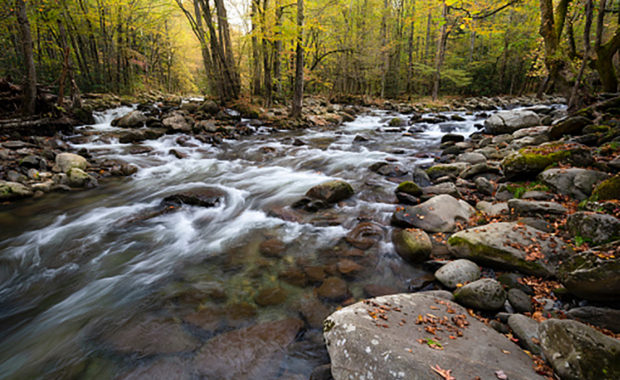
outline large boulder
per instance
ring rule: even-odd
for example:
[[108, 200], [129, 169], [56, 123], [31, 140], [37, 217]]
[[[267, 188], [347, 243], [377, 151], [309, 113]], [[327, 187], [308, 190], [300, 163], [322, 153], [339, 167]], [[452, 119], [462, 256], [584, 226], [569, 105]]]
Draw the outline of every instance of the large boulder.
[[576, 321], [566, 320], [549, 319], [541, 323], [538, 331], [543, 353], [562, 380], [576, 380], [615, 379], [620, 378], [620, 341], [609, 337], [588, 326]]
[[592, 156], [588, 148], [580, 144], [572, 143], [553, 142], [534, 147], [526, 147], [505, 157], [501, 162], [501, 167], [506, 177], [510, 179], [526, 177], [536, 175], [544, 170], [550, 165], [560, 163], [568, 163], [577, 166], [589, 166], [593, 161]]
[[564, 261], [558, 270], [558, 278], [570, 292], [580, 297], [596, 301], [616, 301], [620, 300], [620, 268], [620, 259], [617, 255], [605, 256], [609, 252], [616, 252], [620, 244], [617, 242], [604, 246], [600, 246], [601, 251], [590, 250], [575, 255]]
[[585, 126], [592, 124], [591, 120], [583, 116], [579, 116], [575, 116], [569, 117], [553, 125], [549, 131], [549, 135], [550, 139], [555, 140], [559, 139], [565, 135], [575, 135], [580, 134]]
[[451, 236], [448, 241], [450, 251], [457, 257], [467, 258], [481, 264], [516, 270], [526, 274], [549, 276], [555, 275], [556, 264], [572, 255], [572, 249], [557, 238], [537, 229], [516, 223], [500, 222], [473, 228], [458, 232]]
[[399, 227], [409, 228], [413, 227], [422, 229], [428, 232], [447, 232], [454, 231], [457, 222], [465, 222], [475, 213], [475, 209], [466, 202], [462, 200], [458, 200], [449, 195], [438, 195], [419, 205], [415, 206], [399, 207], [392, 216], [392, 224]]
[[147, 120], [146, 116], [142, 112], [135, 110], [130, 112], [122, 117], [113, 121], [111, 125], [117, 126], [123, 128], [138, 128], [142, 127]]
[[567, 314], [570, 318], [574, 319], [607, 329], [615, 333], [620, 333], [620, 310], [609, 308], [590, 306], [585, 306], [581, 307], [577, 307], [569, 310]]
[[437, 164], [427, 169], [426, 172], [431, 179], [436, 179], [441, 177], [448, 176], [456, 177], [463, 171], [470, 167], [470, 164], [465, 162], [454, 162], [456, 163], [442, 164]]
[[612, 215], [581, 211], [570, 215], [567, 220], [568, 229], [573, 236], [579, 236], [588, 241], [588, 240], [595, 244], [602, 244], [615, 239], [620, 239], [620, 220]]
[[616, 175], [602, 182], [596, 186], [592, 193], [592, 197], [598, 200], [610, 200], [614, 199], [619, 200], [620, 198], [620, 174], [616, 174]]
[[82, 170], [86, 169], [89, 165], [88, 161], [83, 157], [79, 155], [70, 153], [59, 153], [55, 159], [55, 163], [58, 169], [63, 173], [67, 172], [73, 168], [77, 168]]
[[306, 196], [310, 198], [320, 200], [329, 203], [335, 203], [348, 198], [354, 194], [354, 190], [350, 184], [344, 181], [338, 180], [332, 180], [315, 186], [308, 190]]
[[[448, 300], [419, 293], [389, 295], [354, 304], [333, 313], [324, 321], [324, 335], [331, 361], [332, 376], [335, 380], [354, 379], [405, 379], [434, 380], [438, 378], [437, 369], [451, 370], [451, 375], [458, 379], [496, 379], [496, 372], [502, 371], [510, 379], [536, 380], [542, 378], [534, 372], [530, 358], [511, 342], [503, 336], [474, 318], [470, 317], [464, 308]], [[439, 321], [445, 321], [439, 330]]]
[[459, 284], [465, 284], [479, 279], [481, 274], [479, 266], [470, 260], [464, 259], [457, 259], [459, 260], [452, 261], [444, 265], [434, 273], [436, 279], [448, 288], [452, 289], [456, 288]]
[[201, 378], [223, 379], [275, 378], [278, 370], [278, 360], [282, 359], [286, 347], [294, 342], [297, 334], [304, 324], [300, 319], [290, 318], [278, 321], [267, 322], [241, 329], [223, 333], [207, 341], [195, 356], [192, 362], [193, 366], [197, 371]]
[[519, 344], [525, 349], [535, 354], [540, 355], [540, 346], [537, 344], [538, 340], [538, 331], [539, 323], [532, 319], [522, 314], [513, 314], [508, 317], [508, 324], [514, 334], [519, 340]]
[[538, 175], [540, 181], [551, 188], [556, 192], [573, 197], [580, 201], [590, 196], [595, 185], [609, 176], [606, 173], [598, 171], [579, 168], [559, 169], [553, 168], [544, 171]]
[[26, 186], [20, 183], [0, 180], [0, 201], [5, 201], [29, 197], [33, 196], [33, 191]]
[[550, 214], [557, 215], [564, 215], [568, 210], [562, 205], [560, 203], [544, 201], [533, 201], [521, 199], [510, 199], [507, 203], [511, 214], [520, 216], [539, 215], [546, 215]]
[[420, 229], [415, 229], [396, 229], [392, 234], [392, 241], [396, 251], [405, 261], [414, 263], [424, 261], [429, 258], [432, 248], [432, 242], [426, 233]]
[[497, 135], [507, 133], [512, 133], [520, 129], [540, 125], [540, 117], [535, 112], [527, 110], [511, 110], [507, 111], [501, 111], [494, 114], [485, 121], [484, 125], [486, 133]]
[[175, 113], [170, 116], [163, 119], [162, 123], [170, 132], [177, 133], [187, 133], [191, 132], [191, 125], [187, 121], [184, 115], [179, 113]]
[[465, 306], [481, 310], [497, 310], [503, 307], [507, 296], [502, 284], [495, 280], [486, 278], [478, 280], [465, 285], [459, 288], [454, 292], [455, 300], [459, 303]]

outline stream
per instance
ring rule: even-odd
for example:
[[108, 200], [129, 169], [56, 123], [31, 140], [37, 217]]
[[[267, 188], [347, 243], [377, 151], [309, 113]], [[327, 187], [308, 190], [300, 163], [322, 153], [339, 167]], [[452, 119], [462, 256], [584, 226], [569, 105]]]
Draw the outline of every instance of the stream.
[[[391, 117], [409, 117], [376, 109], [334, 129], [318, 128], [296, 131], [280, 131], [258, 126], [253, 135], [212, 146], [190, 136], [170, 135], [141, 143], [141, 153], [135, 150], [136, 145], [119, 143], [110, 121], [131, 110], [130, 106], [98, 113], [96, 125], [80, 127], [69, 141], [74, 149], [86, 148], [93, 157], [123, 160], [140, 168], [132, 177], [101, 180], [99, 188], [78, 192], [49, 194], [41, 198], [22, 201], [0, 211], [0, 379], [127, 378], [138, 367], [169, 359], [191, 362], [194, 353], [219, 334], [269, 321], [300, 316], [299, 300], [313, 295], [320, 282], [294, 285], [282, 275], [293, 268], [323, 267], [328, 274], [343, 257], [360, 265], [353, 276], [344, 276], [354, 300], [365, 297], [364, 287], [371, 284], [406, 291], [411, 281], [426, 274], [423, 269], [403, 263], [390, 244], [390, 218], [396, 206], [395, 187], [404, 177], [390, 178], [368, 170], [373, 163], [387, 160], [408, 170], [432, 162], [442, 136], [448, 132], [470, 136], [485, 119], [474, 114], [444, 112], [449, 117], [457, 113], [462, 119], [434, 124], [420, 122], [409, 127], [411, 134], [388, 127]], [[285, 351], [260, 362], [249, 378], [307, 378], [315, 366], [328, 362], [319, 327], [307, 324]], [[331, 208], [297, 220], [290, 206], [312, 187], [331, 179], [344, 179], [355, 188], [355, 196]], [[209, 187], [225, 193], [224, 201], [211, 208], [189, 206], [148, 218], [139, 217], [158, 206], [163, 198], [175, 193]], [[373, 222], [382, 237], [366, 250], [353, 248], [343, 238], [361, 222]], [[277, 286], [284, 290], [285, 299], [276, 305], [258, 306], [255, 295], [262, 289]], [[281, 251], [274, 258], [259, 253], [260, 244], [271, 239], [284, 243]], [[211, 309], [199, 323], [187, 316]], [[169, 373], [165, 365], [149, 373]], [[186, 157], [179, 159], [169, 153], [172, 148]], [[320, 304], [333, 309], [339, 304], [326, 302]], [[241, 358], [235, 363], [247, 365]]]

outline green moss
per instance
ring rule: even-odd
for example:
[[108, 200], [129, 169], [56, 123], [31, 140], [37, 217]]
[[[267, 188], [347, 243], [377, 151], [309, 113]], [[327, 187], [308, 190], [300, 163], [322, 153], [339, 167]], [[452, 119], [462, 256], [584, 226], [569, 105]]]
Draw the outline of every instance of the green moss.
[[397, 127], [404, 126], [405, 124], [405, 123], [402, 119], [398, 118], [394, 118], [390, 120], [389, 125], [389, 126], [393, 127]]
[[608, 179], [600, 183], [594, 190], [590, 199], [593, 200], [603, 200], [620, 199], [620, 174], [616, 174], [615, 176]]
[[513, 194], [514, 198], [521, 198], [526, 192], [531, 191], [541, 191], [546, 192], [550, 190], [547, 186], [543, 184], [538, 181], [529, 181], [525, 182], [510, 184], [506, 185], [506, 189]]
[[528, 261], [516, 257], [508, 252], [481, 244], [474, 244], [467, 240], [461, 237], [453, 235], [448, 240], [449, 246], [457, 246], [466, 247], [469, 254], [465, 257], [471, 259], [479, 263], [491, 265], [497, 265], [511, 269], [515, 269], [523, 273], [542, 276], [546, 276], [550, 275], [549, 271], [536, 261]]
[[411, 181], [406, 181], [399, 184], [396, 190], [398, 192], [409, 194], [414, 196], [418, 196], [422, 195], [422, 191], [418, 185]]
[[575, 144], [569, 145], [562, 143], [555, 143], [551, 144], [547, 144], [537, 147], [528, 147], [520, 149], [517, 153], [511, 155], [505, 158], [501, 163], [502, 168], [507, 177], [512, 178], [525, 175], [536, 174], [551, 166], [556, 165], [561, 162], [572, 162], [578, 154], [583, 154], [583, 149]]
[[610, 127], [605, 125], [590, 125], [585, 127], [584, 126], [583, 132], [584, 134], [602, 132], [608, 132], [610, 129]]

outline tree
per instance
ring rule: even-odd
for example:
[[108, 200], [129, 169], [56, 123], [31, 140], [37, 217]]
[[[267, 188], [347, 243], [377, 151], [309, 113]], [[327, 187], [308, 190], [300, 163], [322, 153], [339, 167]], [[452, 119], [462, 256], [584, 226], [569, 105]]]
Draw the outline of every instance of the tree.
[[613, 61], [613, 57], [620, 48], [620, 25], [617, 26], [614, 35], [605, 43], [603, 43], [604, 25], [604, 21], [606, 10], [606, 0], [600, 0], [595, 44], [596, 60], [596, 67], [603, 86], [603, 90], [609, 92], [616, 92], [618, 88], [618, 82], [615, 71]]
[[26, 71], [26, 77], [23, 92], [23, 113], [30, 115], [35, 114], [36, 108], [37, 86], [37, 78], [33, 52], [33, 42], [30, 27], [30, 23], [28, 18], [26, 5], [23, 0], [15, 0], [15, 6], [17, 14], [17, 19], [21, 40], [21, 45]]
[[541, 16], [540, 27], [540, 35], [544, 38], [545, 52], [545, 64], [548, 73], [545, 79], [541, 84], [538, 94], [540, 96], [554, 88], [565, 86], [565, 80], [561, 75], [561, 70], [564, 68], [565, 62], [559, 49], [561, 37], [569, 4], [571, 0], [560, 0], [555, 9], [553, 7], [553, 0], [540, 0], [540, 12]]
[[304, 59], [303, 36], [304, 6], [304, 0], [297, 0], [297, 36], [295, 68], [294, 90], [290, 116], [296, 118], [300, 118], [303, 104], [304, 78]]

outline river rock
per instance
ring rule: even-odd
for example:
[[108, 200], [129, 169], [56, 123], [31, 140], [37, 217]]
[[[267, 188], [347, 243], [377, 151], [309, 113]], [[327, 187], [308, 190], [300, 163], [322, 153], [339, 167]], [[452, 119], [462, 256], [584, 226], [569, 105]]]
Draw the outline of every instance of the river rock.
[[465, 222], [475, 213], [475, 209], [466, 202], [462, 200], [458, 200], [449, 195], [439, 195], [417, 206], [398, 207], [392, 217], [392, 224], [396, 226], [407, 228], [413, 227], [422, 229], [428, 232], [449, 232], [454, 230], [456, 222]]
[[495, 190], [495, 184], [483, 177], [477, 177], [474, 181], [476, 188], [481, 194], [492, 196]]
[[185, 205], [207, 207], [214, 207], [220, 204], [225, 198], [226, 194], [223, 190], [216, 188], [203, 188], [199, 189], [186, 191], [165, 197], [162, 201], [162, 205], [171, 206], [179, 206], [185, 204]]
[[550, 128], [549, 126], [538, 126], [534, 127], [524, 128], [513, 132], [512, 136], [516, 139], [518, 139], [526, 137], [533, 137], [537, 136], [546, 135], [548, 132]]
[[615, 239], [620, 239], [620, 220], [611, 215], [582, 211], [570, 215], [567, 219], [567, 226], [572, 236], [579, 236], [585, 239], [591, 240], [595, 245], [602, 244]]
[[492, 115], [484, 122], [485, 132], [487, 133], [496, 135], [506, 133], [512, 133], [520, 129], [540, 125], [540, 118], [536, 113], [526, 110], [511, 110], [507, 111], [501, 111]]
[[422, 194], [422, 190], [418, 185], [411, 181], [405, 181], [401, 183], [400, 183], [397, 188], [396, 190], [397, 194], [399, 192], [404, 193], [418, 197]]
[[427, 198], [427, 199], [434, 195], [439, 195], [446, 194], [456, 198], [460, 198], [461, 194], [455, 184], [451, 182], [445, 182], [435, 185], [429, 186], [422, 188], [423, 196]]
[[506, 293], [501, 285], [498, 281], [491, 279], [481, 279], [465, 285], [459, 288], [454, 292], [455, 300], [459, 303], [466, 306], [481, 310], [497, 310], [503, 307], [506, 297]]
[[167, 380], [171, 379], [184, 380], [192, 379], [191, 367], [188, 364], [186, 360], [178, 357], [165, 357], [152, 362], [148, 362], [122, 374], [117, 378], [125, 380], [141, 380], [145, 379], [154, 380]]
[[379, 241], [383, 239], [384, 233], [383, 228], [379, 224], [372, 222], [361, 222], [345, 236], [345, 240], [354, 247], [364, 250], [368, 249], [375, 245]]
[[493, 203], [485, 201], [481, 201], [476, 204], [476, 209], [481, 211], [489, 216], [498, 216], [504, 214], [508, 214], [509, 210], [508, 211], [508, 206], [506, 202], [501, 202], [493, 204]]
[[565, 135], [576, 135], [580, 134], [585, 126], [592, 124], [591, 120], [583, 116], [571, 116], [552, 125], [548, 133], [550, 139], [555, 140], [559, 139]]
[[514, 309], [516, 311], [520, 313], [531, 312], [532, 310], [531, 300], [529, 296], [523, 291], [519, 289], [513, 288], [508, 290], [507, 297], [510, 304]]
[[534, 201], [519, 199], [510, 199], [508, 202], [508, 207], [511, 213], [511, 214], [519, 216], [544, 215], [552, 214], [555, 215], [564, 215], [569, 211], [564, 206], [556, 202], [540, 201]]
[[620, 200], [620, 174], [616, 174], [616, 175], [610, 178], [605, 180], [596, 186], [592, 193], [592, 197], [600, 201], [605, 200]]
[[[451, 253], [457, 257], [467, 258], [480, 264], [495, 266], [516, 270], [526, 274], [549, 276], [554, 275], [556, 270], [556, 264], [572, 255], [572, 249], [557, 238], [534, 228], [516, 223], [501, 222], [494, 223], [457, 232], [448, 239], [448, 243]], [[526, 249], [536, 253], [528, 257]]]
[[538, 331], [543, 352], [545, 356], [562, 380], [605, 379], [615, 379], [620, 378], [620, 341], [609, 337], [577, 321], [550, 319], [541, 323]]
[[310, 327], [317, 329], [322, 328], [324, 319], [330, 314], [330, 309], [321, 302], [314, 294], [310, 293], [301, 297], [295, 306], [301, 314]]
[[570, 318], [574, 319], [607, 329], [615, 333], [620, 333], [620, 310], [602, 307], [588, 306], [578, 307], [569, 310], [567, 314]]
[[432, 243], [429, 237], [423, 230], [410, 228], [411, 229], [395, 230], [392, 234], [392, 241], [396, 251], [405, 261], [413, 263], [425, 261], [430, 255], [432, 248]]
[[457, 134], [453, 134], [450, 133], [443, 135], [441, 139], [441, 143], [450, 142], [463, 142], [465, 139], [463, 135]]
[[414, 183], [420, 187], [424, 187], [432, 185], [432, 183], [429, 176], [428, 175], [425, 170], [424, 170], [419, 167], [415, 167], [413, 170], [412, 179]]
[[[571, 293], [580, 297], [596, 301], [616, 301], [620, 300], [620, 269], [620, 259], [618, 255], [610, 258], [601, 258], [596, 251], [586, 251], [570, 257], [564, 261], [558, 270], [558, 278]], [[605, 246], [601, 246], [601, 252], [615, 252], [620, 244], [617, 242]]]
[[191, 125], [186, 120], [185, 115], [178, 113], [176, 113], [164, 119], [163, 118], [162, 123], [170, 132], [177, 133], [187, 133], [191, 132]]
[[448, 263], [444, 265], [434, 273], [436, 279], [448, 288], [452, 289], [456, 288], [458, 284], [465, 284], [479, 279], [481, 274], [479, 266], [470, 260], [464, 259], [460, 259]]
[[26, 186], [20, 183], [0, 180], [0, 201], [7, 201], [17, 199], [25, 198], [33, 196], [33, 191]]
[[354, 194], [354, 191], [351, 185], [344, 181], [338, 180], [333, 180], [318, 185], [311, 188], [306, 194], [307, 197], [323, 201], [329, 203], [335, 203], [348, 198]]
[[87, 160], [83, 157], [79, 155], [70, 153], [61, 153], [56, 156], [55, 161], [56, 165], [60, 172], [65, 173], [69, 170], [73, 168], [77, 168], [83, 170], [87, 168], [89, 164]]
[[146, 116], [140, 111], [134, 110], [125, 115], [120, 118], [113, 121], [112, 125], [122, 128], [138, 128], [142, 127], [147, 120]]
[[487, 160], [485, 156], [480, 153], [472, 152], [461, 153], [457, 158], [457, 162], [463, 162], [468, 163], [472, 165], [481, 163], [485, 163]]
[[457, 177], [459, 174], [470, 166], [470, 164], [463, 162], [454, 162], [456, 163], [444, 164], [437, 164], [427, 169], [426, 172], [430, 178], [434, 180], [438, 178], [446, 176]]
[[389, 177], [402, 177], [410, 172], [404, 167], [398, 164], [385, 162], [377, 162], [369, 167], [370, 170], [384, 176]]
[[[451, 370], [451, 375], [458, 379], [472, 379], [478, 376], [484, 379], [495, 379], [495, 373], [501, 370], [512, 380], [535, 380], [543, 379], [534, 372], [529, 357], [503, 336], [470, 316], [464, 308], [450, 301], [421, 293], [413, 294], [399, 294], [380, 297], [372, 300], [373, 304], [360, 302], [337, 311], [328, 317], [324, 324], [324, 335], [332, 366], [332, 374], [335, 380], [354, 379], [406, 379], [435, 380], [439, 376], [430, 368], [437, 364], [442, 368]], [[444, 329], [431, 335], [422, 328], [414, 328], [418, 315], [426, 315], [431, 312], [438, 320], [446, 317], [451, 327], [462, 331], [463, 336], [456, 339], [447, 338], [454, 333]], [[368, 314], [382, 306], [386, 311], [381, 313], [388, 320], [374, 319]], [[469, 324], [461, 329], [452, 322], [457, 315]], [[502, 350], [509, 351], [510, 355], [503, 354]], [[437, 349], [431, 347], [436, 342], [442, 346], [434, 345]], [[390, 328], [380, 327], [383, 323]]]
[[261, 290], [257, 293], [254, 299], [257, 305], [262, 306], [268, 306], [277, 305], [282, 303], [286, 300], [287, 294], [282, 288], [278, 287], [269, 287]]
[[217, 379], [232, 379], [275, 378], [279, 369], [278, 362], [287, 346], [294, 342], [296, 335], [303, 326], [303, 322], [295, 317], [278, 321], [267, 322], [221, 334], [207, 341], [193, 359], [192, 364], [202, 378]]
[[540, 181], [551, 188], [558, 193], [571, 196], [581, 201], [585, 199], [591, 194], [594, 187], [597, 183], [607, 178], [608, 174], [598, 171], [579, 168], [559, 169], [555, 168], [546, 170], [538, 175]]
[[519, 340], [519, 344], [525, 349], [535, 354], [540, 354], [541, 350], [540, 345], [534, 342], [538, 340], [538, 333], [539, 323], [532, 319], [522, 314], [513, 314], [508, 319], [508, 324], [514, 334]]
[[501, 166], [505, 176], [509, 179], [529, 177], [537, 174], [541, 172], [551, 165], [557, 163], [568, 163], [577, 166], [587, 166], [593, 163], [592, 156], [588, 148], [580, 144], [572, 143], [553, 142], [534, 147], [526, 147], [505, 157], [501, 162]]
[[66, 178], [67, 184], [71, 187], [77, 188], [86, 187], [92, 187], [97, 185], [96, 179], [88, 174], [82, 170], [77, 168], [72, 168], [67, 171], [67, 180]]
[[331, 301], [338, 302], [350, 297], [350, 293], [346, 282], [340, 278], [336, 277], [329, 277], [323, 281], [322, 285], [317, 289], [317, 295], [321, 298]]
[[285, 243], [278, 239], [269, 239], [260, 243], [259, 248], [259, 252], [264, 256], [269, 257], [273, 257], [277, 258], [282, 257], [283, 252], [285, 251], [286, 247]]

